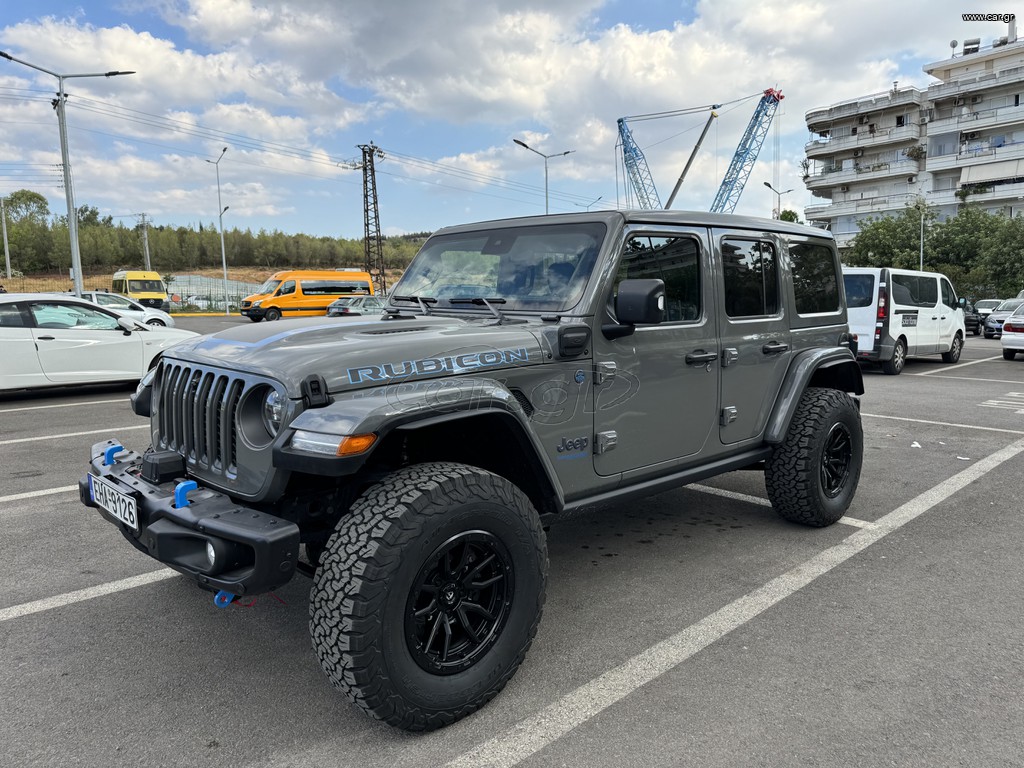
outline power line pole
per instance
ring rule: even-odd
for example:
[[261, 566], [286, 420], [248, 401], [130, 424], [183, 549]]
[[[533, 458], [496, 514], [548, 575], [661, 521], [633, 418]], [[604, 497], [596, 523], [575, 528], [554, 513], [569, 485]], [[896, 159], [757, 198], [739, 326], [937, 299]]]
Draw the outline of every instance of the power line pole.
[[148, 239], [148, 229], [147, 214], [145, 213], [138, 214], [142, 228], [143, 242], [144, 259], [145, 271], [152, 271]]
[[386, 281], [384, 265], [374, 162], [376, 158], [384, 159], [384, 152], [372, 143], [357, 146], [362, 152], [362, 158], [364, 209], [364, 269], [377, 281], [380, 293], [386, 292]]
[[6, 215], [4, 205], [4, 199], [0, 196], [0, 220], [2, 220], [2, 229], [3, 243], [6, 267], [6, 276], [9, 281], [12, 277], [12, 273], [8, 242], [6, 219]]

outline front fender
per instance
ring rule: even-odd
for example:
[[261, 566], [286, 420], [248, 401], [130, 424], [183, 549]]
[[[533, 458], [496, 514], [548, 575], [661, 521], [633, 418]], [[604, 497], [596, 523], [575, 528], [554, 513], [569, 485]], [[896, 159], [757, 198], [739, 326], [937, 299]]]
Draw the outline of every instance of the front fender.
[[810, 386], [821, 386], [861, 395], [864, 391], [862, 373], [853, 353], [843, 346], [832, 348], [808, 350], [796, 355], [788, 370], [780, 393], [766, 427], [765, 442], [771, 445], [778, 445], [784, 440], [794, 413], [804, 390]]
[[[335, 395], [331, 405], [304, 411], [289, 426], [283, 439], [278, 440], [274, 449], [274, 463], [276, 467], [314, 474], [337, 476], [354, 474], [363, 466], [388, 434], [396, 430], [411, 430], [484, 414], [496, 414], [513, 422], [516, 430], [531, 448], [560, 500], [562, 493], [557, 477], [528, 422], [529, 418], [518, 401], [502, 383], [488, 377], [461, 377], [396, 384]], [[319, 455], [292, 449], [291, 440], [297, 430], [332, 436], [375, 434], [377, 439], [371, 448], [362, 454], [342, 457]]]

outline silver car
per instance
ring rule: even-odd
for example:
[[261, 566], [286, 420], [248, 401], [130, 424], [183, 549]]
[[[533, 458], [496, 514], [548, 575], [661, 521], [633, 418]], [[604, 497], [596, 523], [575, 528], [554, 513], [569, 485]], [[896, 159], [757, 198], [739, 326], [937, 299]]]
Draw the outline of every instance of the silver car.
[[171, 315], [159, 309], [145, 307], [134, 300], [120, 294], [98, 291], [83, 291], [81, 297], [101, 306], [137, 320], [151, 326], [175, 327], [175, 322]]

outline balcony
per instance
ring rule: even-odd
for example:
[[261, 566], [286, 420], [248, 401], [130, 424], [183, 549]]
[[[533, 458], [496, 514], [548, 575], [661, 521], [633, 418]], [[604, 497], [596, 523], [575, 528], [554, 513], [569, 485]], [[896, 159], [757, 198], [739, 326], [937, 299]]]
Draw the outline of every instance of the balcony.
[[1024, 106], [1009, 106], [1001, 108], [981, 110], [934, 120], [928, 125], [928, 132], [934, 135], [951, 131], [970, 132], [979, 131], [991, 128], [1009, 126], [1024, 123]]
[[886, 213], [896, 214], [902, 211], [906, 206], [914, 203], [918, 198], [918, 194], [904, 193], [897, 193], [862, 199], [838, 201], [831, 204], [809, 206], [804, 209], [807, 220], [824, 221], [831, 220], [843, 216], [855, 215], [859, 216], [874, 215], [882, 215]]
[[1001, 147], [991, 147], [984, 143], [974, 143], [968, 142], [960, 152], [937, 156], [928, 156], [926, 162], [926, 171], [935, 172], [1008, 160], [1015, 160], [1024, 158], [1024, 142], [1018, 143], [1006, 144]]
[[805, 116], [805, 121], [809, 128], [820, 123], [829, 123], [842, 118], [902, 105], [912, 104], [921, 105], [924, 93], [916, 88], [906, 88], [895, 91], [880, 92], [856, 99], [837, 103], [825, 108], [819, 108], [808, 111]]
[[988, 89], [998, 86], [1004, 86], [1024, 82], [1024, 67], [1015, 67], [995, 72], [980, 72], [976, 74], [966, 75], [959, 79], [946, 83], [928, 86], [926, 97], [933, 101]]
[[809, 142], [805, 145], [805, 155], [811, 159], [830, 156], [860, 148], [872, 148], [878, 146], [895, 143], [917, 141], [921, 136], [921, 126], [917, 124], [912, 124], [882, 129], [877, 129], [873, 132], [867, 132], [867, 126], [858, 126], [861, 130], [855, 135], [850, 135], [828, 139], [816, 139]]
[[896, 176], [906, 176], [918, 174], [920, 170], [919, 161], [905, 159], [897, 161], [873, 163], [858, 163], [852, 168], [843, 168], [830, 171], [824, 171], [805, 180], [806, 189], [813, 191], [825, 189], [868, 181], [875, 181]]

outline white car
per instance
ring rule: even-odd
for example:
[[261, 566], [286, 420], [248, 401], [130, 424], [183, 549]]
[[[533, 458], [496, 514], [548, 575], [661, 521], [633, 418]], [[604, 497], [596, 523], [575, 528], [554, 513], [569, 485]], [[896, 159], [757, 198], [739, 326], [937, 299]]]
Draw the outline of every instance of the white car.
[[99, 305], [152, 326], [174, 327], [175, 323], [171, 315], [159, 309], [145, 307], [134, 300], [123, 295], [101, 291], [83, 291], [82, 297]]
[[1024, 353], [1024, 303], [1020, 307], [1004, 320], [1000, 338], [1004, 360], [1014, 360], [1016, 353]]
[[151, 368], [158, 355], [178, 342], [199, 335], [191, 331], [147, 325], [98, 306], [86, 300], [69, 295], [0, 293], [0, 348], [3, 352], [3, 363], [0, 367], [0, 392], [19, 389], [138, 380]]

